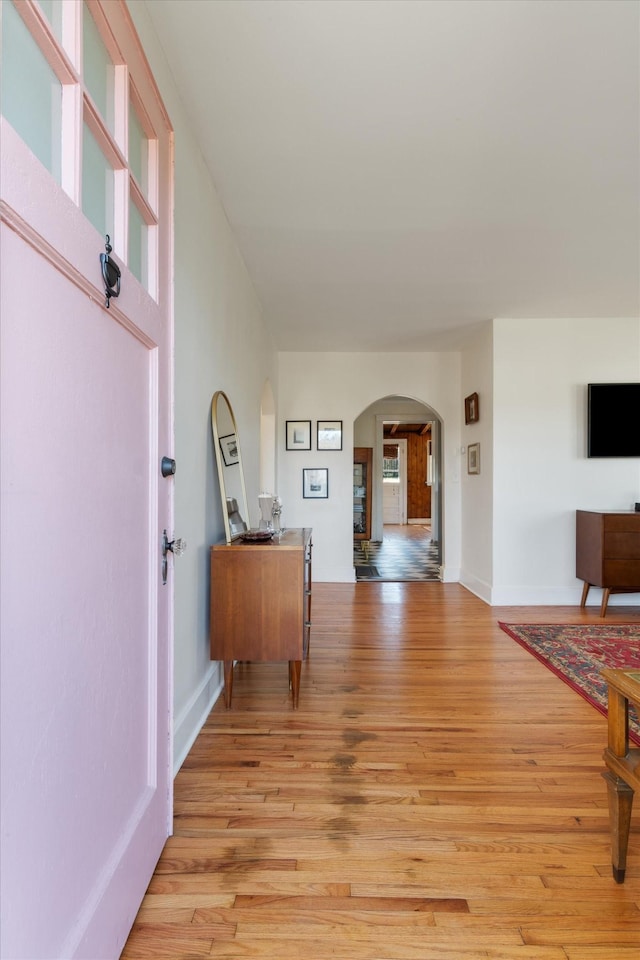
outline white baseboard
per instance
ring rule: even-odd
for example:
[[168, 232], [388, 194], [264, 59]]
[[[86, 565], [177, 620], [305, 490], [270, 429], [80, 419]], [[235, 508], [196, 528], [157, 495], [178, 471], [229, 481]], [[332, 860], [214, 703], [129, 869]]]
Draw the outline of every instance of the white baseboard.
[[461, 585], [489, 605], [491, 605], [491, 588], [489, 584], [475, 577], [462, 574], [460, 581]]
[[[579, 606], [582, 592], [582, 583], [574, 587], [500, 587], [492, 589], [490, 602], [492, 606]], [[640, 606], [640, 594], [611, 594], [609, 601], [609, 606]], [[600, 607], [603, 590], [593, 586], [588, 594], [587, 607]]]
[[176, 776], [214, 705], [223, 691], [223, 681], [222, 664], [217, 661], [213, 661], [185, 706], [181, 711], [178, 717], [174, 718], [173, 744], [174, 756], [173, 775]]
[[440, 574], [442, 582], [461, 582], [461, 573], [460, 568], [444, 565], [440, 567]]
[[[578, 607], [581, 599], [582, 585], [567, 587], [491, 587], [491, 585], [474, 577], [462, 573], [459, 583], [490, 606], [573, 606]], [[640, 606], [640, 593], [636, 594], [611, 594], [608, 606]], [[587, 607], [600, 607], [603, 593], [602, 588], [592, 587], [588, 596]]]
[[322, 582], [337, 583], [343, 582], [347, 583], [351, 583], [355, 582], [355, 568], [353, 565], [339, 569], [333, 567], [329, 569], [322, 568], [314, 559], [313, 574], [313, 582], [318, 583]]

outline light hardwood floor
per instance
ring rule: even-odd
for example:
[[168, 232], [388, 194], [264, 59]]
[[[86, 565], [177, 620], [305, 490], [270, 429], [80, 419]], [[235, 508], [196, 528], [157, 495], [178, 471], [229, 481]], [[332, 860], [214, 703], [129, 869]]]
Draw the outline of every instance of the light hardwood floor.
[[[640, 956], [640, 808], [634, 812], [625, 885], [615, 885], [611, 875], [606, 785], [601, 776], [607, 723], [599, 713], [498, 628], [497, 622], [600, 622], [599, 608], [490, 608], [456, 584], [424, 583], [315, 584], [310, 660], [303, 665], [299, 711], [291, 710], [286, 665], [243, 664], [237, 667], [232, 710], [218, 701], [175, 782], [175, 835], [168, 841], [122, 956], [126, 958], [258, 958], [320, 960], [637, 960]], [[639, 608], [611, 606], [607, 622], [640, 622]]]

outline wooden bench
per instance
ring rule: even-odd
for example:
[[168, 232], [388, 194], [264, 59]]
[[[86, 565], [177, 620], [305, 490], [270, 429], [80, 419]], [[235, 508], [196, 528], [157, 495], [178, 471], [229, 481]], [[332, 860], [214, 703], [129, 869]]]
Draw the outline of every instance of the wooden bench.
[[640, 707], [640, 670], [606, 668], [600, 672], [608, 684], [608, 745], [604, 751], [603, 758], [608, 769], [602, 774], [607, 783], [610, 821], [613, 877], [617, 883], [624, 883], [627, 851], [634, 791], [640, 788], [640, 749], [629, 747], [629, 702]]

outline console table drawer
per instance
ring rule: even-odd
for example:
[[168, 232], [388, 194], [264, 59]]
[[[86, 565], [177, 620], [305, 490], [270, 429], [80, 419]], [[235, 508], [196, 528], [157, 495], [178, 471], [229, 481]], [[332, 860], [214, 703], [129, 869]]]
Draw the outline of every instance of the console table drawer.
[[603, 553], [605, 558], [626, 558], [636, 560], [640, 560], [640, 527], [638, 532], [633, 532], [625, 531], [615, 532], [605, 531], [604, 540], [604, 549]]
[[624, 588], [633, 588], [640, 589], [640, 560], [638, 561], [619, 559], [608, 559], [604, 561], [602, 581], [605, 586]]
[[640, 535], [640, 513], [632, 512], [627, 513], [611, 514], [605, 514], [601, 515], [604, 528], [607, 533], [612, 532], [635, 533], [636, 536]]

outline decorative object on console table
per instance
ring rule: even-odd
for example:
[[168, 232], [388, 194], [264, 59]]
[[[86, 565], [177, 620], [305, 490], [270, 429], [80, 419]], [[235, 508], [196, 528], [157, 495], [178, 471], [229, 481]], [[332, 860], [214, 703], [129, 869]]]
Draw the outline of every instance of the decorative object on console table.
[[469, 424], [477, 422], [479, 419], [479, 400], [477, 392], [475, 392], [465, 398], [465, 424]]
[[260, 516], [260, 520], [259, 525], [260, 529], [273, 531], [273, 512], [274, 496], [266, 492], [261, 492], [258, 497]]
[[326, 421], [317, 420], [317, 433], [316, 446], [317, 450], [342, 450], [342, 420]]
[[260, 542], [244, 542], [236, 540], [211, 546], [210, 623], [210, 655], [212, 660], [221, 660], [224, 664], [224, 695], [226, 708], [232, 703], [234, 661], [251, 661], [264, 662], [287, 661], [294, 709], [298, 707], [301, 666], [309, 651], [311, 619], [311, 568], [312, 532], [310, 528], [285, 530], [280, 537]]
[[272, 524], [274, 532], [278, 537], [284, 530], [282, 523], [282, 499], [278, 496], [273, 497], [272, 514]]
[[286, 450], [311, 450], [311, 420], [300, 420], [292, 421], [286, 420]]
[[576, 577], [584, 581], [580, 607], [585, 606], [590, 586], [603, 587], [601, 617], [605, 616], [610, 593], [631, 593], [640, 592], [640, 515], [634, 511], [618, 512], [602, 512], [578, 510], [576, 514]]

